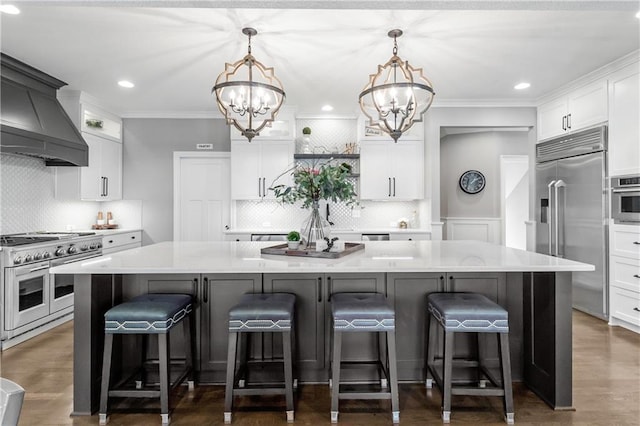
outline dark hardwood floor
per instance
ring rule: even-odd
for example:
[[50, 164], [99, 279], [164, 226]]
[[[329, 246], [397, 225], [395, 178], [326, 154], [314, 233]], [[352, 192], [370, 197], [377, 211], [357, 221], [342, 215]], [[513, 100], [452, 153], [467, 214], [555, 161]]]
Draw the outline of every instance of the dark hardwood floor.
[[[640, 425], [640, 336], [624, 329], [607, 327], [607, 323], [576, 311], [573, 316], [574, 380], [574, 411], [553, 411], [526, 388], [517, 384], [514, 389], [516, 425], [578, 424], [585, 425]], [[72, 323], [67, 323], [51, 331], [7, 350], [2, 354], [1, 375], [22, 385], [27, 391], [19, 425], [98, 425], [97, 416], [70, 418], [72, 403]], [[194, 393], [190, 394], [183, 388], [177, 390], [172, 399], [172, 425], [223, 425], [223, 386], [197, 386]], [[440, 393], [435, 390], [427, 392], [420, 384], [402, 384], [400, 388], [401, 425], [440, 424]], [[501, 400], [497, 398], [453, 397], [452, 424], [492, 424], [503, 425]], [[234, 415], [233, 425], [265, 425], [286, 424], [283, 402], [280, 398], [251, 398], [236, 399], [239, 409]], [[330, 424], [330, 408], [328, 385], [306, 385], [299, 388], [295, 424], [302, 425]], [[341, 405], [340, 425], [391, 425], [388, 401], [343, 401]], [[136, 414], [114, 413], [110, 418], [110, 425], [160, 425], [160, 417], [157, 413]], [[255, 405], [260, 405], [263, 411], [252, 409]], [[270, 404], [275, 408], [265, 410]]]

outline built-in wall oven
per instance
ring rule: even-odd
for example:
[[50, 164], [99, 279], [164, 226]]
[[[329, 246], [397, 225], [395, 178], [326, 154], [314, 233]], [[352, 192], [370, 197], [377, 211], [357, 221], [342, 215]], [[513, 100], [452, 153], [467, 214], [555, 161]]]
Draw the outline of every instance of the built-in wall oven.
[[101, 237], [72, 234], [38, 235], [27, 234], [27, 236], [21, 235], [0, 236], [0, 242], [2, 246], [1, 259], [3, 269], [0, 281], [2, 288], [0, 295], [4, 309], [1, 321], [2, 340], [7, 340], [31, 331], [43, 325], [72, 314], [74, 301], [73, 275], [63, 274], [49, 275], [49, 268], [63, 264], [80, 261], [101, 255]]
[[640, 175], [628, 175], [626, 176], [617, 176], [611, 178], [612, 195], [611, 198], [612, 213], [611, 215], [615, 223], [633, 222], [640, 223]]

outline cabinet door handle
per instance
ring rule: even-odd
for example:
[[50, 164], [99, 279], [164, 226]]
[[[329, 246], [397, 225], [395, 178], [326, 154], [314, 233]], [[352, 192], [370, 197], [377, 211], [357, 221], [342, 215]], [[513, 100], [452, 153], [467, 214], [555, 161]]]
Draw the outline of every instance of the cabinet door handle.
[[567, 127], [570, 131], [571, 127], [571, 114], [568, 114], [567, 117]]
[[562, 117], [562, 128], [563, 130], [567, 130], [566, 123], [567, 117], [566, 115]]
[[634, 307], [633, 310], [639, 312], [640, 312], [640, 309], [638, 307]]
[[108, 196], [109, 192], [109, 181], [108, 177], [105, 177], [105, 184], [106, 182], [105, 189], [105, 196]]
[[640, 279], [640, 275], [636, 274], [632, 275], [635, 277], [633, 278], [637, 278]]
[[393, 195], [395, 198], [396, 194], [396, 179], [397, 178], [393, 177]]
[[198, 298], [199, 289], [198, 284], [198, 278], [194, 278], [193, 280], [194, 290], [196, 298], [196, 301]]
[[388, 194], [389, 198], [391, 195], [391, 177], [389, 177], [388, 180], [388, 184], [389, 188], [387, 189], [389, 189]]
[[101, 190], [100, 197], [105, 196], [105, 177], [101, 177]]
[[327, 276], [328, 290], [328, 299], [329, 303], [331, 301], [332, 291], [332, 280], [330, 276], [328, 278]]
[[132, 237], [130, 238], [135, 240], [136, 237], [134, 236], [130, 236]]
[[633, 244], [636, 245], [640, 245], [640, 241], [634, 241]]
[[204, 303], [208, 303], [208, 296], [209, 290], [208, 279], [209, 278], [205, 277], [203, 279], [203, 299]]
[[261, 178], [258, 178], [258, 193], [259, 197], [262, 197], [261, 190]]
[[262, 196], [265, 197], [266, 195], [266, 178], [263, 177], [262, 180]]
[[319, 303], [322, 302], [322, 277], [319, 277], [317, 278], [318, 282], [318, 301]]

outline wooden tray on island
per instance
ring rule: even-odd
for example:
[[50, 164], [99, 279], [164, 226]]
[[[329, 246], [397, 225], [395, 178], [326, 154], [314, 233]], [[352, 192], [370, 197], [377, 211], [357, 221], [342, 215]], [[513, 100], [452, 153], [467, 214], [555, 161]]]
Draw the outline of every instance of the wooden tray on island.
[[262, 248], [261, 250], [261, 254], [281, 255], [306, 257], [323, 258], [336, 259], [358, 251], [364, 249], [364, 243], [353, 243], [345, 242], [345, 250], [338, 252], [331, 252], [315, 251], [315, 249], [300, 249], [292, 250], [288, 248], [288, 244], [282, 244], [274, 246]]

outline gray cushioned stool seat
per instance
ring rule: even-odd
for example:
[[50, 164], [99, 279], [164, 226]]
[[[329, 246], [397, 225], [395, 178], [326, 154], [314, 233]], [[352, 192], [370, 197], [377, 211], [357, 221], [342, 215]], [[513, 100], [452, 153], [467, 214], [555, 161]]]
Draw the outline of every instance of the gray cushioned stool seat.
[[428, 296], [428, 310], [445, 330], [459, 332], [475, 332], [508, 333], [508, 314], [506, 310], [483, 295], [475, 293], [433, 293]]
[[133, 298], [126, 302], [109, 309], [105, 314], [105, 333], [123, 334], [138, 333], [151, 334], [168, 333], [171, 328], [192, 311], [192, 299], [190, 295], [182, 294], [145, 294]]
[[229, 310], [229, 331], [267, 331], [290, 330], [292, 321], [294, 314], [295, 298], [294, 294], [278, 293], [272, 294], [247, 294], [243, 295], [239, 303]]
[[383, 294], [377, 293], [337, 293], [332, 295], [331, 302], [331, 306], [334, 323], [334, 329], [342, 331], [383, 331], [395, 329], [395, 314], [394, 310], [387, 302]]

